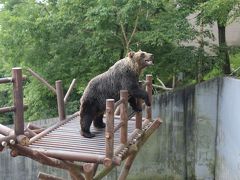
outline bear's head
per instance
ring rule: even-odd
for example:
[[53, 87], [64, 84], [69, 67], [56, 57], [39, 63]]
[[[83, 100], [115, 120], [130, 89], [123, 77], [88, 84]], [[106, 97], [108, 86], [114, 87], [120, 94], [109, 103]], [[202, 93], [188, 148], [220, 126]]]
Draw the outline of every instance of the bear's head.
[[149, 53], [139, 50], [140, 51], [136, 52], [132, 51], [128, 53], [128, 57], [133, 63], [137, 71], [139, 72], [143, 69], [148, 66], [153, 65], [153, 61], [154, 57], [153, 54]]

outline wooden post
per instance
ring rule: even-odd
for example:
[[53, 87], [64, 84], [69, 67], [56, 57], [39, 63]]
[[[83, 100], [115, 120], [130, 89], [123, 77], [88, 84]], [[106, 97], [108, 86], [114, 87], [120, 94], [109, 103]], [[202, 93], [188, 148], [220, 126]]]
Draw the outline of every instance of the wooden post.
[[63, 93], [62, 82], [63, 81], [60, 80], [56, 81], [56, 88], [57, 100], [58, 110], [59, 118], [60, 120], [64, 120], [66, 118], [65, 111], [64, 98]]
[[114, 150], [114, 99], [107, 99], [106, 102], [106, 121], [105, 138], [106, 144], [105, 146], [106, 154], [104, 162], [105, 167], [106, 166], [110, 166], [112, 163], [113, 154]]
[[[141, 131], [142, 127], [142, 112], [136, 112], [136, 116], [135, 114], [136, 120], [136, 129], [140, 129]], [[137, 106], [142, 108], [142, 101], [139, 97], [137, 100]]]
[[23, 82], [22, 75], [22, 69], [18, 67], [12, 69], [13, 83], [14, 104], [15, 110], [14, 127], [16, 137], [18, 135], [23, 135], [24, 133], [24, 112], [23, 99], [23, 95], [22, 80]]
[[120, 105], [120, 118], [122, 125], [120, 131], [120, 143], [125, 144], [126, 146], [128, 135], [128, 107], [127, 108], [128, 104], [128, 91], [126, 90], [121, 90], [120, 93], [120, 99], [123, 99], [123, 101]]
[[[146, 86], [146, 90], [148, 94], [149, 99], [152, 105], [152, 76], [153, 75], [149, 74], [147, 75], [146, 76], [146, 84], [147, 82]], [[151, 120], [152, 118], [152, 111], [151, 107], [146, 106], [146, 118]]]

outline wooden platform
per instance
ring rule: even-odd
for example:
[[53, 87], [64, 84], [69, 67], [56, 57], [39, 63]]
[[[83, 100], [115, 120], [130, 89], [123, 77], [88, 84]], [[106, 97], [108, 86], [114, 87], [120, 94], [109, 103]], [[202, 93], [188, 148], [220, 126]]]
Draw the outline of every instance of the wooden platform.
[[[79, 111], [67, 118], [65, 114], [65, 104], [74, 85], [75, 79], [71, 84], [64, 98], [63, 94], [62, 81], [56, 81], [56, 88], [53, 87], [37, 74], [31, 70], [29, 70], [31, 74], [48, 87], [57, 97], [59, 120], [56, 124], [46, 129], [30, 124], [24, 127], [24, 111], [26, 108], [23, 103], [23, 82], [25, 78], [22, 77], [22, 68], [12, 68], [13, 75], [9, 78], [0, 78], [0, 83], [13, 83], [14, 106], [0, 108], [0, 113], [13, 112], [15, 117], [14, 122], [14, 130], [0, 124], [0, 152], [7, 148], [11, 149], [10, 153], [12, 157], [23, 156], [30, 158], [42, 164], [68, 171], [72, 180], [100, 180], [110, 172], [115, 166], [119, 165], [125, 160], [124, 164], [119, 175], [119, 180], [125, 180], [129, 172], [130, 168], [136, 156], [140, 149], [151, 135], [160, 125], [162, 121], [158, 118], [155, 120], [152, 119], [152, 110], [151, 106], [143, 107], [143, 103], [140, 97], [136, 99], [137, 106], [145, 110], [146, 117], [142, 118], [142, 112], [128, 113], [128, 101], [129, 95], [127, 90], [120, 90], [120, 98], [116, 103], [114, 99], [106, 99], [105, 117], [106, 129], [96, 129], [91, 126], [91, 131], [97, 136], [93, 138], [85, 138], [80, 135], [80, 122]], [[146, 91], [150, 102], [152, 102], [152, 75], [146, 75], [146, 82], [141, 85], [146, 86]], [[55, 180], [61, 180], [63, 179], [52, 175], [40, 172], [37, 179], [46, 180], [52, 179]], [[103, 164], [104, 168], [98, 173], [97, 170], [99, 164]], [[118, 108], [120, 116], [113, 116], [115, 115]]]
[[[77, 115], [47, 129], [35, 137], [30, 140], [29, 148], [36, 151], [40, 152], [50, 157], [74, 161], [83, 161], [88, 162], [103, 163], [104, 159], [106, 155], [105, 144], [105, 129], [97, 129], [91, 126], [91, 131], [97, 136], [93, 138], [85, 138], [80, 135], [80, 117]], [[131, 144], [139, 138], [141, 133], [137, 133], [135, 129], [135, 118], [131, 118], [128, 123], [128, 138], [129, 145]], [[117, 156], [120, 152], [121, 147], [120, 138], [120, 129], [114, 133], [114, 155]], [[152, 122], [144, 123], [143, 132], [145, 131], [151, 126]], [[119, 116], [115, 116], [114, 122], [115, 126], [121, 122]]]

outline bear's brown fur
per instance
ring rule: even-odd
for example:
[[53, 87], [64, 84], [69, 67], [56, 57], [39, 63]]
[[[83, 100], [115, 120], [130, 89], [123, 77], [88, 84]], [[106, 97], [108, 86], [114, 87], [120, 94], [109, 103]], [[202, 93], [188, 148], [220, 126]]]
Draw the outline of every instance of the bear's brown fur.
[[147, 106], [151, 105], [146, 91], [141, 88], [139, 84], [139, 76], [142, 70], [146, 67], [153, 64], [153, 55], [149, 53], [141, 51], [136, 52], [129, 52], [127, 57], [118, 61], [111, 67], [105, 72], [93, 78], [88, 84], [81, 98], [80, 103], [80, 116], [81, 134], [85, 137], [90, 138], [96, 136], [90, 132], [90, 127], [93, 120], [93, 122], [95, 127], [100, 128], [104, 128], [105, 124], [102, 119], [105, 109], [106, 99], [115, 99], [115, 101], [118, 101], [120, 97], [120, 90], [128, 90], [129, 96], [130, 94], [129, 102], [132, 107], [134, 111], [142, 111], [136, 104], [136, 98], [142, 98], [145, 102]]

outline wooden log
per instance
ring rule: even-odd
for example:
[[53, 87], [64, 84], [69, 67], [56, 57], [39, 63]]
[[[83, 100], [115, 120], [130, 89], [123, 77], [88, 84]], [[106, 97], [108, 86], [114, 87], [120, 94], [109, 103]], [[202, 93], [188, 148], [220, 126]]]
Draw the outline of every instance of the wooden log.
[[13, 79], [12, 81], [12, 77], [8, 77], [4, 78], [0, 78], [0, 84], [7, 83], [12, 83]]
[[73, 79], [67, 92], [64, 98], [64, 104], [66, 104], [68, 98], [74, 87], [76, 83], [76, 79]]
[[58, 112], [60, 121], [64, 120], [65, 119], [66, 119], [65, 111], [64, 98], [63, 93], [62, 82], [63, 81], [60, 80], [56, 81], [56, 90], [57, 98]]
[[43, 128], [39, 128], [41, 129], [37, 129], [31, 130], [35, 133], [38, 134], [44, 131], [46, 129]]
[[42, 83], [47, 86], [49, 90], [51, 90], [55, 95], [56, 93], [56, 89], [49, 84], [48, 82], [35, 72], [29, 68], [26, 70], [31, 73], [31, 75], [35, 77], [37, 79]]
[[[0, 108], [0, 113], [14, 112], [16, 108], [13, 106], [11, 107], [4, 107]], [[25, 110], [29, 107], [27, 105], [24, 105], [24, 110]]]
[[27, 136], [23, 135], [18, 135], [16, 138], [18, 143], [23, 146], [25, 146], [29, 145], [29, 138]]
[[14, 101], [15, 113], [14, 124], [14, 130], [16, 135], [23, 135], [24, 133], [24, 114], [23, 97], [23, 93], [22, 80], [23, 82], [22, 75], [22, 69], [20, 68], [14, 68], [12, 69], [13, 83], [13, 87]]
[[131, 143], [133, 139], [133, 138], [137, 137], [137, 133], [138, 135], [141, 131], [139, 129], [135, 129], [129, 136], [127, 142], [127, 144], [121, 144], [115, 149], [114, 154], [116, 155], [120, 154], [120, 153], [123, 149], [127, 147], [127, 145]]
[[[76, 113], [74, 114], [66, 119], [67, 120], [57, 122], [57, 123], [50, 127], [44, 130], [37, 135], [30, 139], [30, 143], [29, 141], [30, 144], [42, 137], [46, 135], [48, 133], [60, 126], [71, 120], [73, 118], [74, 118], [80, 114]], [[33, 132], [37, 133], [36, 131]]]
[[38, 126], [31, 123], [28, 123], [26, 128], [28, 128], [32, 130], [39, 129], [41, 129], [41, 127], [38, 127]]
[[94, 171], [94, 164], [92, 163], [84, 163], [83, 166], [83, 172], [85, 176], [85, 180], [92, 180], [93, 179]]
[[0, 147], [3, 147], [0, 149], [2, 149], [7, 146], [7, 144], [5, 140], [3, 139], [7, 136], [5, 136], [1, 134], [0, 135]]
[[129, 173], [129, 171], [135, 158], [137, 154], [137, 152], [133, 153], [130, 155], [129, 156], [126, 160], [124, 166], [123, 166], [118, 178], [118, 180], [126, 180], [127, 176]]
[[32, 130], [28, 128], [27, 129], [26, 127], [25, 132], [28, 132], [30, 138], [31, 138], [37, 135], [37, 133], [36, 133]]
[[13, 106], [11, 107], [4, 107], [0, 108], [0, 113], [4, 113], [11, 112], [15, 111], [15, 107]]
[[120, 98], [121, 99], [117, 101], [114, 105], [114, 109], [116, 112], [117, 107], [122, 103], [123, 103], [124, 100]]
[[4, 146], [0, 145], [0, 152], [2, 152], [4, 148]]
[[[16, 141], [16, 136], [13, 134], [6, 136], [5, 136], [1, 134], [0, 135], [0, 144], [2, 144], [2, 142], [11, 143], [9, 142], [12, 140]], [[13, 142], [12, 141], [12, 143], [13, 143]], [[4, 144], [5, 144], [6, 143], [4, 143]]]
[[[147, 85], [146, 86], [146, 90], [148, 94], [149, 99], [152, 105], [152, 76], [153, 75], [149, 74], [147, 75], [146, 76], [146, 81]], [[146, 118], [148, 119], [152, 119], [152, 111], [151, 107], [146, 106]]]
[[123, 158], [123, 159], [127, 158], [125, 162], [124, 166], [121, 171], [119, 176], [118, 180], [124, 180], [126, 179], [133, 162], [136, 156], [140, 149], [144, 144], [147, 140], [152, 134], [160, 125], [162, 122], [162, 121], [159, 117], [157, 120], [153, 121], [140, 139], [140, 140], [135, 143], [137, 144], [134, 144], [133, 150], [129, 150], [128, 154], [124, 157]]
[[7, 136], [12, 132], [14, 131], [8, 127], [1, 124], [0, 125], [0, 133], [6, 136]]
[[41, 163], [42, 164], [58, 168], [64, 169], [68, 169], [68, 168], [65, 163], [60, 160], [48, 157], [42, 153], [41, 152], [35, 151], [27, 147], [16, 144], [17, 145], [12, 146], [11, 156], [15, 157], [19, 155], [28, 157], [32, 159]]
[[95, 175], [93, 179], [96, 180], [100, 180], [110, 172], [111, 172], [111, 170], [116, 166], [112, 164], [110, 167], [106, 167], [97, 174]]
[[114, 129], [114, 133], [117, 131], [122, 127], [124, 123], [122, 122], [120, 122]]
[[[100, 155], [85, 153], [72, 152], [68, 151], [55, 150], [51, 150], [37, 149], [38, 151], [45, 155], [49, 157], [65, 160], [70, 161], [79, 161], [93, 163], [99, 163], [103, 164], [105, 157], [104, 155]], [[115, 164], [114, 160], [113, 163]]]
[[124, 100], [123, 101], [121, 105], [120, 106], [120, 117], [122, 125], [120, 131], [120, 143], [125, 144], [127, 144], [128, 132], [128, 91], [126, 90], [121, 90], [120, 93], [120, 99]]
[[[107, 99], [106, 102], [106, 121], [105, 136], [105, 140], [106, 144], [105, 146], [106, 160], [109, 159], [111, 160], [113, 158], [114, 142], [114, 99]], [[107, 164], [108, 166], [108, 163]]]
[[39, 180], [63, 180], [63, 179], [52, 175], [41, 172], [40, 171], [37, 177]]
[[[136, 126], [135, 124], [136, 128], [136, 129], [140, 129], [141, 131], [142, 127], [142, 112], [136, 112], [135, 116], [136, 118]], [[139, 108], [140, 106], [142, 110], [142, 100], [141, 99], [137, 99], [137, 105]]]

